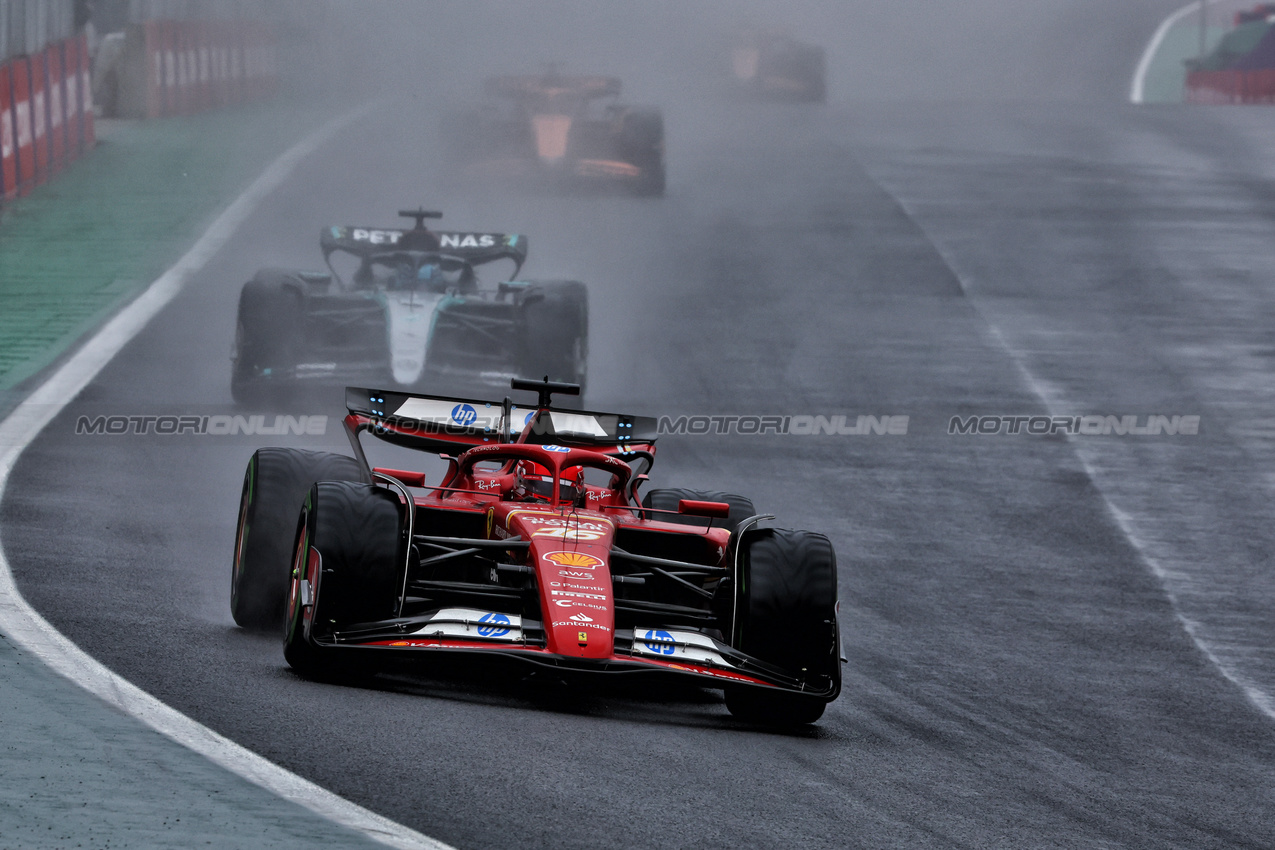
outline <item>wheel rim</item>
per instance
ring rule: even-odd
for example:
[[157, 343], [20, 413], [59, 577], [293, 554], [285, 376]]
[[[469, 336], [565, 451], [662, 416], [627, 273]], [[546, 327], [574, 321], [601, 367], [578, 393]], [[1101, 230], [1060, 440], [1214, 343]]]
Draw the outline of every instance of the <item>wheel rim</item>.
[[299, 523], [300, 527], [297, 542], [294, 552], [292, 563], [287, 610], [287, 632], [284, 639], [290, 643], [297, 639], [297, 630], [301, 628], [300, 584], [305, 570], [308, 545], [308, 535], [305, 530], [308, 523], [308, 517], [304, 512]]
[[237, 607], [239, 595], [239, 587], [242, 576], [243, 551], [246, 541], [248, 531], [247, 522], [247, 515], [251, 500], [252, 492], [254, 458], [245, 477], [245, 481], [241, 499], [241, 506], [237, 524], [234, 554], [232, 565], [232, 607]]

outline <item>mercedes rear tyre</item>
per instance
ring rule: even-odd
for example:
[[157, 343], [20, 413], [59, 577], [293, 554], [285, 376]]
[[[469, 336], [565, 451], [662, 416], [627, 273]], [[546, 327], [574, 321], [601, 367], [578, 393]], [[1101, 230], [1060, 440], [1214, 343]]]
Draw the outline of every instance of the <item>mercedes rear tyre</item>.
[[[751, 500], [743, 496], [715, 491], [704, 491], [676, 488], [654, 489], [646, 493], [641, 501], [644, 508], [677, 512], [680, 500], [690, 500], [720, 502], [730, 504], [730, 514], [725, 520], [715, 522], [716, 526], [734, 532], [741, 521], [757, 514]], [[703, 518], [673, 514], [652, 514], [647, 517], [657, 521], [703, 526], [706, 522]]]
[[329, 650], [333, 663], [324, 664], [318, 642], [351, 625], [392, 619], [396, 612], [407, 547], [402, 503], [393, 493], [370, 484], [341, 481], [321, 481], [313, 484], [302, 508], [293, 551], [284, 640], [284, 655], [289, 664], [302, 675], [343, 674], [351, 670], [348, 654], [341, 660]]
[[523, 347], [522, 368], [523, 376], [534, 381], [548, 376], [549, 380], [579, 384], [583, 398], [587, 377], [588, 345], [588, 296], [585, 284], [574, 281], [557, 281], [536, 284], [523, 303]]
[[277, 628], [282, 618], [298, 512], [312, 484], [317, 480], [366, 481], [366, 474], [358, 462], [352, 458], [331, 453], [282, 448], [261, 448], [254, 453], [245, 472], [238, 518], [232, 568], [231, 611], [235, 622], [248, 629]]
[[242, 287], [238, 306], [236, 329], [232, 359], [231, 391], [233, 397], [238, 404], [261, 404], [269, 401], [272, 388], [278, 389], [280, 382], [292, 375], [297, 362], [303, 334], [301, 294], [287, 274], [282, 272], [262, 271]]
[[736, 613], [731, 644], [741, 651], [789, 674], [815, 695], [759, 688], [735, 688], [726, 690], [726, 705], [733, 715], [749, 721], [774, 725], [811, 724], [821, 716], [827, 704], [839, 694], [841, 681], [837, 623], [837, 575], [835, 554], [829, 539], [818, 533], [781, 529], [749, 529], [740, 542], [740, 585], [736, 590]]

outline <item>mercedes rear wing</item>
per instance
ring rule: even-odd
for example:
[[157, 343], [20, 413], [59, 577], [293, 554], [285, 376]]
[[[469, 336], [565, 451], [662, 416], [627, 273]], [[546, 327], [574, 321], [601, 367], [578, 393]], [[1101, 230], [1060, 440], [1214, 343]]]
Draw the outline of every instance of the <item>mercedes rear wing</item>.
[[322, 229], [320, 243], [325, 262], [330, 263], [332, 253], [344, 252], [363, 260], [376, 255], [390, 254], [396, 251], [415, 251], [434, 252], [463, 260], [472, 265], [479, 265], [501, 260], [511, 260], [516, 266], [511, 278], [516, 277], [527, 258], [528, 242], [524, 235], [477, 232], [447, 232], [430, 230], [423, 227], [409, 229], [332, 226]]

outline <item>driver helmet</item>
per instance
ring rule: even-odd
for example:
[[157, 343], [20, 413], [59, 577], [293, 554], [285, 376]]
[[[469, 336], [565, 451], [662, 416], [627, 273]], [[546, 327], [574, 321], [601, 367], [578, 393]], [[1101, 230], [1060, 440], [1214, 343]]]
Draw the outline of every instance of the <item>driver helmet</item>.
[[445, 287], [446, 283], [439, 263], [425, 263], [418, 268], [416, 276], [417, 281], [430, 289], [437, 289]]

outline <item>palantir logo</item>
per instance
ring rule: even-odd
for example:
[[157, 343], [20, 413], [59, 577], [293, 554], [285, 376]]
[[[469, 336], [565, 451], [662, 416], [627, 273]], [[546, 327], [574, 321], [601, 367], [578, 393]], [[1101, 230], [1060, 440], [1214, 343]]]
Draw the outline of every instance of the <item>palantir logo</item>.
[[667, 631], [663, 630], [647, 630], [644, 635], [643, 642], [648, 650], [654, 652], [665, 655], [672, 655], [675, 650], [675, 644], [673, 636]]
[[477, 631], [480, 636], [487, 637], [502, 637], [509, 634], [511, 630], [508, 626], [512, 623], [506, 615], [499, 613], [487, 613], [478, 622], [486, 624], [478, 627]]
[[468, 404], [462, 403], [456, 405], [451, 412], [451, 417], [454, 422], [462, 427], [466, 427], [473, 424], [477, 418], [477, 412], [475, 408]]

